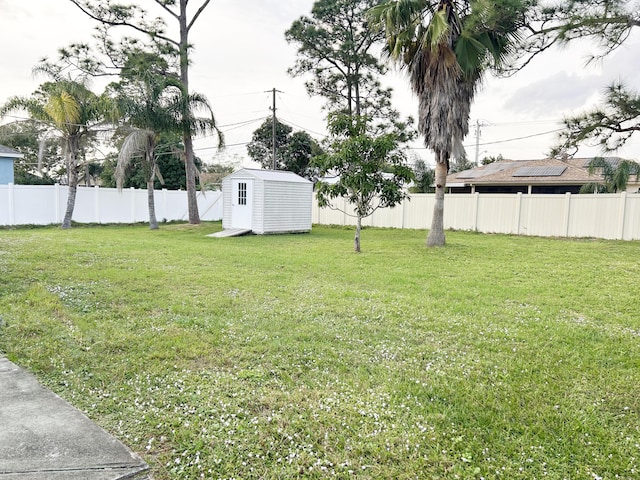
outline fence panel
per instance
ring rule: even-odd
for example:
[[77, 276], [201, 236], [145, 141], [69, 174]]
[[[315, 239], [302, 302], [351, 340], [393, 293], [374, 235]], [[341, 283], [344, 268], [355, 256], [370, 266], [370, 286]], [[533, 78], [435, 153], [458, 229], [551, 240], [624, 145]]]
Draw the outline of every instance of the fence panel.
[[[0, 185], [0, 225], [44, 225], [61, 223], [67, 205], [68, 187], [57, 185], [50, 186], [12, 185]], [[147, 190], [133, 189], [118, 190], [109, 188], [89, 187], [78, 187], [72, 220], [79, 223], [131, 223], [148, 221], [148, 205]], [[187, 196], [185, 191], [155, 190], [154, 195], [157, 219], [161, 221], [188, 220]], [[201, 219], [209, 221], [222, 220], [222, 209], [221, 192], [198, 192], [197, 199]]]
[[[466, 230], [483, 232], [556, 237], [588, 237], [610, 239], [640, 240], [640, 194], [615, 194], [582, 195], [504, 194], [447, 194], [445, 200], [444, 225], [446, 229]], [[378, 211], [363, 223], [370, 226], [399, 228], [426, 229], [430, 227], [435, 199], [433, 194], [414, 194], [397, 207]], [[324, 224], [353, 225], [356, 221], [340, 212], [324, 208], [320, 209], [314, 201], [313, 223]], [[339, 207], [344, 209], [344, 202], [340, 202]]]

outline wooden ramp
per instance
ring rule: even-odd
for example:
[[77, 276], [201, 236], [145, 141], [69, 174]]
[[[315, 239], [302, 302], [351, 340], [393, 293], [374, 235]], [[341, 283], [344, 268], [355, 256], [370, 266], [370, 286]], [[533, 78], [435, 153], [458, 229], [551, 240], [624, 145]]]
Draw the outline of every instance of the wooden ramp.
[[239, 236], [245, 235], [250, 233], [252, 229], [225, 229], [225, 230], [208, 235], [206, 236], [210, 237], [221, 238]]

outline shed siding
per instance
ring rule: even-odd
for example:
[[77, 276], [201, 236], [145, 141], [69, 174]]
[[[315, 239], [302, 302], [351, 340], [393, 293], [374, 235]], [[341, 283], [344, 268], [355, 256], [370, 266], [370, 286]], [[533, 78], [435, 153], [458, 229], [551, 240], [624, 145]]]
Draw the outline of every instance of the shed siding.
[[264, 202], [264, 224], [263, 233], [277, 233], [290, 231], [299, 232], [306, 232], [311, 230], [312, 218], [312, 183], [265, 182]]
[[232, 190], [232, 183], [231, 178], [228, 176], [223, 179], [222, 185], [223, 203], [223, 214], [222, 225], [223, 229], [231, 228], [232, 222], [232, 206], [231, 202]]
[[0, 155], [0, 184], [7, 184], [14, 183], [14, 159], [10, 158], [2, 157]]
[[265, 184], [264, 180], [257, 179], [254, 183], [253, 216], [252, 229], [254, 233], [260, 234], [264, 233], [264, 196]]

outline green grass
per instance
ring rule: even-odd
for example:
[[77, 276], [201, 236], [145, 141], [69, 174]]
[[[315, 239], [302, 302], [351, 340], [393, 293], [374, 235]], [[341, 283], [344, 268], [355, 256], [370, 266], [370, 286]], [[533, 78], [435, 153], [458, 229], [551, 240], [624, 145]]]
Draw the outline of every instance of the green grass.
[[204, 236], [221, 228], [216, 222], [199, 227], [168, 225], [153, 233], [144, 226], [75, 228], [68, 232], [53, 228], [0, 231], [0, 352], [36, 374], [41, 381], [144, 457], [157, 480], [208, 478], [378, 478], [631, 479], [640, 478], [640, 330], [638, 242], [545, 239], [449, 232], [446, 249], [425, 249], [425, 232], [366, 229], [362, 237], [363, 254], [353, 254], [351, 229], [314, 227], [312, 234], [215, 239]]

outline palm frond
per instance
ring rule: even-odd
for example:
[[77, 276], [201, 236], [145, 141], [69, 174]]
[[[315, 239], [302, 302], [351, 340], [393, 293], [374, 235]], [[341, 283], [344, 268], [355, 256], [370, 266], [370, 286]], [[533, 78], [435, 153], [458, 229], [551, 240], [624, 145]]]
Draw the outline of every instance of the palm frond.
[[[117, 164], [114, 174], [116, 181], [117, 188], [121, 191], [126, 175], [126, 170], [132, 162], [134, 158], [141, 157], [145, 160], [150, 149], [155, 148], [155, 134], [152, 130], [137, 129], [133, 129], [125, 139], [119, 151]], [[153, 165], [147, 166], [153, 171]]]

